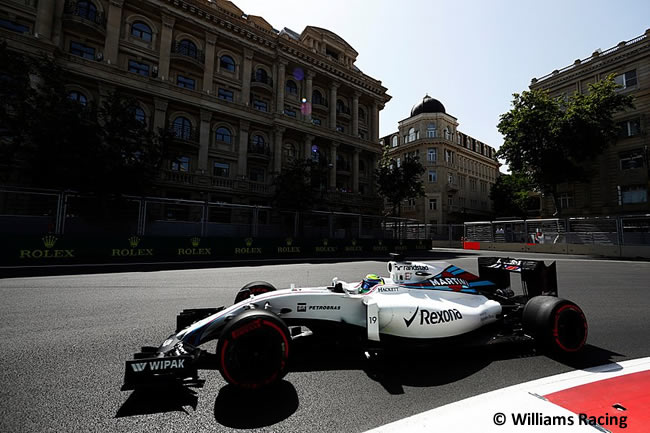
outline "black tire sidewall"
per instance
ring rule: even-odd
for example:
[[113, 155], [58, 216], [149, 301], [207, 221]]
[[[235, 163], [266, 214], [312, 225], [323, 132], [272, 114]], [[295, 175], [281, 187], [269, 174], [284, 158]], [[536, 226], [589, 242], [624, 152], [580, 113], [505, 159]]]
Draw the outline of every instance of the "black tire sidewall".
[[235, 303], [241, 302], [243, 300], [248, 299], [252, 295], [257, 295], [277, 290], [273, 285], [265, 281], [255, 281], [247, 284], [242, 287], [237, 294], [235, 298]]
[[[587, 338], [588, 330], [586, 318], [582, 310], [573, 302], [563, 299], [551, 296], [537, 296], [529, 300], [524, 309], [522, 316], [522, 322], [525, 332], [534, 338], [542, 350], [558, 353], [572, 353], [578, 351], [583, 348]], [[557, 335], [559, 330], [558, 325], [562, 311], [570, 310], [578, 314], [584, 327], [584, 336], [579, 344], [575, 347], [567, 347], [562, 343], [561, 338]]]

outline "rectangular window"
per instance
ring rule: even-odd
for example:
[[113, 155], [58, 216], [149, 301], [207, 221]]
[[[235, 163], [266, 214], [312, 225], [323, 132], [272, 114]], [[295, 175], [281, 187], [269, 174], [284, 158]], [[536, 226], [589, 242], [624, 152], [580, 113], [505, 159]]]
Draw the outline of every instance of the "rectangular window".
[[218, 162], [214, 162], [213, 171], [213, 176], [222, 177], [229, 177], [230, 173], [230, 164], [228, 163]]
[[397, 167], [399, 168], [401, 165], [401, 158], [397, 158], [396, 163]]
[[477, 180], [472, 178], [470, 180], [470, 187], [471, 191], [476, 191], [477, 187]]
[[255, 109], [260, 111], [267, 112], [268, 110], [268, 105], [266, 102], [258, 100], [254, 100], [253, 103], [254, 110]]
[[475, 208], [477, 208], [477, 200], [475, 199], [471, 199], [470, 202], [470, 207]]
[[449, 150], [445, 150], [445, 161], [448, 163], [453, 163], [454, 161], [454, 156], [453, 152]]
[[135, 73], [144, 76], [149, 76], [150, 67], [148, 64], [140, 63], [134, 60], [129, 60], [128, 67], [129, 72]]
[[618, 123], [619, 131], [619, 137], [628, 137], [638, 135], [640, 132], [640, 120], [641, 119], [638, 118]]
[[427, 161], [430, 162], [436, 162], [437, 160], [437, 149], [435, 148], [429, 148], [427, 154]]
[[183, 172], [189, 172], [190, 168], [190, 158], [188, 157], [182, 156], [177, 158], [171, 162], [171, 169], [172, 171]]
[[459, 197], [459, 205], [462, 207], [464, 207], [466, 203], [466, 199], [463, 197]]
[[429, 210], [437, 210], [437, 199], [429, 199]]
[[459, 185], [459, 187], [464, 188], [466, 185], [466, 177], [461, 175], [461, 176], [458, 177]]
[[632, 185], [630, 186], [625, 186], [621, 187], [621, 200], [623, 204], [646, 203], [647, 201], [647, 187], [639, 185]]
[[448, 176], [448, 182], [449, 184], [453, 184], [453, 182], [454, 178], [452, 173], [449, 173]]
[[448, 204], [449, 206], [453, 206], [453, 197], [452, 195], [448, 195]]
[[29, 33], [30, 30], [29, 27], [15, 22], [4, 19], [0, 19], [0, 27], [7, 29], [14, 32], [21, 33]]
[[620, 164], [621, 170], [636, 169], [644, 167], [644, 162], [643, 153], [641, 149], [631, 151], [622, 153], [619, 154], [620, 160]]
[[264, 169], [255, 168], [251, 168], [249, 171], [249, 179], [254, 182], [264, 183], [265, 179], [265, 173]]
[[95, 49], [93, 48], [77, 42], [71, 41], [70, 46], [70, 53], [77, 56], [90, 60], [95, 60]]
[[195, 90], [196, 85], [195, 84], [195, 80], [181, 75], [177, 75], [177, 85], [182, 88], [186, 88], [191, 90]]
[[218, 98], [229, 102], [233, 102], [234, 100], [234, 92], [226, 89], [220, 88], [218, 90]]
[[574, 199], [573, 195], [565, 192], [560, 194], [559, 199], [560, 208], [562, 209], [566, 209], [574, 207]]
[[429, 170], [428, 173], [428, 179], [429, 183], [433, 183], [437, 182], [437, 172], [434, 170]]
[[619, 75], [615, 77], [615, 82], [620, 85], [623, 86], [621, 90], [634, 86], [637, 84], [636, 70], [631, 70]]
[[290, 107], [285, 107], [284, 112], [285, 115], [292, 117], [297, 117], [297, 113], [296, 110]]

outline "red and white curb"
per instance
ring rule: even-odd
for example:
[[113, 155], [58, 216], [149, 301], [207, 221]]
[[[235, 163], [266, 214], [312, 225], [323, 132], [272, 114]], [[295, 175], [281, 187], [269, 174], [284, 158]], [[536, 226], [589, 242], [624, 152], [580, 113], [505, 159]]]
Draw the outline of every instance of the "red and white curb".
[[537, 432], [622, 432], [629, 433], [650, 432], [650, 357], [647, 357], [556, 375], [493, 391], [456, 402], [373, 429], [373, 433], [407, 432], [411, 433], [426, 432]]

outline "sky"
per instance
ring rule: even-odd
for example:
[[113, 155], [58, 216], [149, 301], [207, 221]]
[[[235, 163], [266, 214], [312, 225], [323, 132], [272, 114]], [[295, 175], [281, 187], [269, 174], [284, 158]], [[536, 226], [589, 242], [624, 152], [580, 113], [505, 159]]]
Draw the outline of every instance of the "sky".
[[427, 94], [441, 101], [449, 114], [458, 119], [460, 130], [498, 149], [504, 140], [496, 128], [500, 115], [509, 111], [513, 93], [527, 90], [533, 77], [539, 77], [590, 56], [598, 48], [604, 50], [644, 34], [650, 27], [650, 0], [609, 1], [597, 0], [549, 0], [541, 1], [519, 0], [285, 0], [233, 0], [246, 14], [263, 16], [277, 30], [287, 27], [299, 33], [308, 25], [326, 28], [346, 40], [359, 54], [355, 65], [366, 74], [381, 81], [392, 97], [380, 115], [380, 137], [397, 131], [399, 121], [409, 117], [411, 108]]

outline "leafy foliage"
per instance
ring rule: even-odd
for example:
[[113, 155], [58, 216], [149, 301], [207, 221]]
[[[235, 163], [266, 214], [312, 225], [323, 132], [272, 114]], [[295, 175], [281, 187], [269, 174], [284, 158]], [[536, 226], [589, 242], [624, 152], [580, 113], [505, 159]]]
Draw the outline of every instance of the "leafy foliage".
[[500, 175], [497, 179], [490, 192], [490, 199], [493, 200], [496, 216], [501, 217], [513, 217], [526, 218], [529, 210], [534, 203], [539, 204], [539, 197], [530, 197], [533, 190], [533, 186], [528, 178], [521, 174], [514, 173], [510, 175]]
[[424, 192], [422, 176], [425, 170], [420, 162], [418, 157], [408, 156], [404, 158], [399, 167], [393, 159], [388, 156], [388, 146], [385, 150], [379, 165], [375, 173], [377, 180], [378, 194], [390, 203], [394, 215], [401, 216], [401, 205], [402, 201], [418, 197], [423, 196]]
[[327, 179], [327, 166], [323, 157], [318, 161], [303, 159], [296, 159], [293, 161], [277, 175], [274, 181], [275, 189], [275, 194], [274, 201], [275, 205], [282, 209], [301, 210], [308, 210], [313, 208], [319, 198], [322, 198]]
[[38, 187], [69, 189], [98, 194], [144, 193], [152, 184], [157, 174], [166, 145], [170, 139], [168, 135], [151, 131], [147, 126], [136, 119], [134, 111], [137, 101], [118, 93], [110, 94], [101, 105], [83, 104], [69, 98], [65, 88], [66, 75], [52, 60], [30, 60], [20, 54], [9, 51], [4, 45], [0, 50], [1, 67], [0, 94], [0, 132], [0, 151], [9, 163], [2, 176], [3, 180]]
[[630, 96], [617, 93], [613, 75], [604, 80], [589, 86], [589, 92], [585, 94], [576, 93], [568, 97], [566, 101], [562, 98], [552, 98], [547, 91], [541, 90], [524, 91], [520, 94], [514, 94], [511, 110], [501, 116], [498, 129], [504, 137], [504, 143], [499, 150], [497, 156], [505, 159], [513, 173], [519, 173], [528, 178], [533, 186], [539, 191], [552, 193], [555, 198], [558, 185], [565, 182], [583, 181], [588, 175], [587, 162], [602, 152], [617, 136], [616, 124], [613, 119], [613, 113], [632, 107], [632, 100]]

